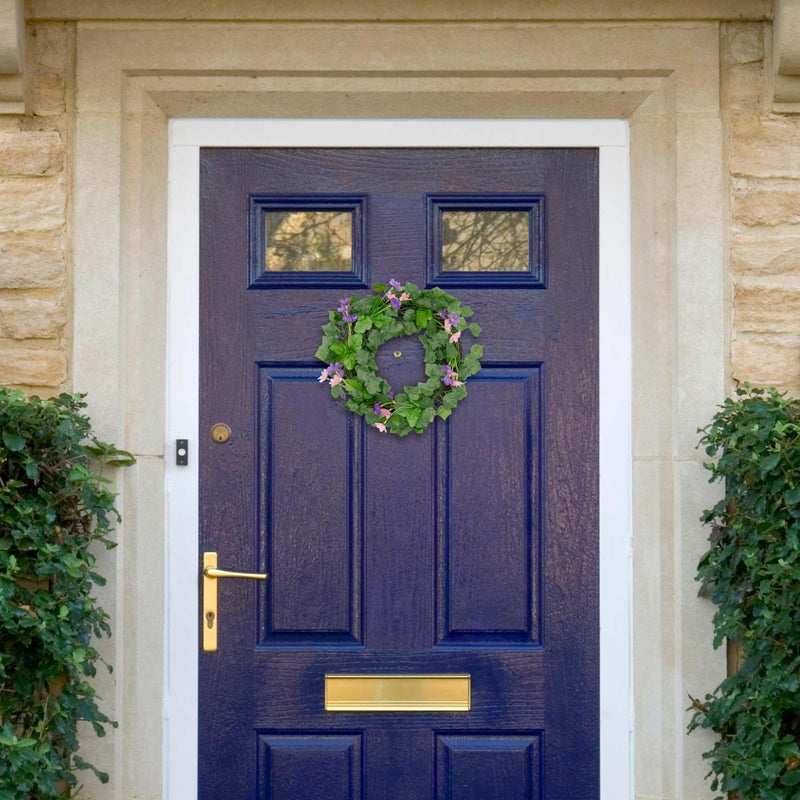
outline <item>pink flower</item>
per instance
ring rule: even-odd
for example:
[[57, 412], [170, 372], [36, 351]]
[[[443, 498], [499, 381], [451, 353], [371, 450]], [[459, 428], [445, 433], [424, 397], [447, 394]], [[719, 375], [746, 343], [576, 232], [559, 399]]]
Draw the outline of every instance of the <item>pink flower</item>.
[[402, 302], [410, 300], [411, 298], [410, 294], [403, 292], [400, 296], [399, 300]]
[[449, 319], [445, 319], [444, 324], [444, 328], [447, 334], [451, 333], [452, 327], [452, 323]]
[[392, 413], [389, 409], [381, 408], [379, 413], [388, 420]]
[[343, 379], [341, 374], [337, 372], [330, 380], [330, 384], [331, 386], [335, 386], [341, 383]]
[[452, 380], [451, 385], [454, 387], [458, 387], [463, 385], [463, 382], [459, 380]]
[[386, 427], [383, 423], [379, 422], [377, 422], [376, 424], [375, 422], [375, 427], [380, 431], [384, 433], [387, 431]]
[[319, 382], [324, 382], [328, 379], [329, 375], [330, 367], [327, 367], [321, 371], [320, 375], [318, 379]]
[[462, 332], [461, 331], [457, 331], [450, 336], [449, 341], [450, 343], [454, 343], [458, 341], [460, 337]]

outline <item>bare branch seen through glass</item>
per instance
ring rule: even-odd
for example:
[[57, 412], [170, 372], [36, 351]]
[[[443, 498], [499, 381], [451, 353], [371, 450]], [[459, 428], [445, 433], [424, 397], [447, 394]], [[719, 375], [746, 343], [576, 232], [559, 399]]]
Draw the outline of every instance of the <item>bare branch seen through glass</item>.
[[268, 211], [265, 215], [266, 242], [265, 267], [268, 272], [288, 271], [295, 272], [348, 271], [352, 270], [352, 212], [344, 210], [328, 211]]
[[498, 272], [503, 271], [520, 272], [529, 270], [529, 215], [527, 211], [484, 210], [472, 211], [442, 211], [442, 271], [480, 272]]

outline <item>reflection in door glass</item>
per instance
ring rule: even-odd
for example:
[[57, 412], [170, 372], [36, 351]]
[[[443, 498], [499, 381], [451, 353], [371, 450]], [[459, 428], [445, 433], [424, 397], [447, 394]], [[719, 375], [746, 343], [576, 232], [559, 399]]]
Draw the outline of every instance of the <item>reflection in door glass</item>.
[[353, 229], [352, 212], [348, 210], [318, 211], [313, 210], [293, 211], [270, 210], [264, 214], [266, 239], [265, 268], [269, 272], [297, 272], [348, 271], [352, 270]]
[[442, 210], [442, 271], [479, 272], [529, 271], [529, 241], [530, 235], [528, 211], [483, 210], [474, 211], [458, 210]]

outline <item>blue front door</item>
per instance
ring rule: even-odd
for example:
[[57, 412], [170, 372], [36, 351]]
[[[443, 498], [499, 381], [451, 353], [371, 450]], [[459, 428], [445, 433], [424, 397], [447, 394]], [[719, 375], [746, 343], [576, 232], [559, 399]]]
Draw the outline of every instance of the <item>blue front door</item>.
[[[219, 579], [218, 650], [200, 653], [200, 800], [597, 800], [599, 793], [598, 521], [598, 154], [593, 149], [414, 150], [209, 149], [201, 151], [201, 550], [218, 552], [220, 569], [270, 573], [268, 582]], [[404, 438], [382, 433], [344, 409], [317, 380], [322, 365], [314, 357], [329, 310], [389, 279], [444, 288], [471, 308], [482, 329], [483, 367], [450, 418]], [[325, 710], [326, 675], [386, 676], [469, 675], [470, 710]], [[385, 344], [377, 356], [381, 372], [395, 388], [421, 380], [424, 355], [418, 341], [408, 336]], [[218, 444], [209, 434], [217, 422], [230, 426], [230, 440]]]

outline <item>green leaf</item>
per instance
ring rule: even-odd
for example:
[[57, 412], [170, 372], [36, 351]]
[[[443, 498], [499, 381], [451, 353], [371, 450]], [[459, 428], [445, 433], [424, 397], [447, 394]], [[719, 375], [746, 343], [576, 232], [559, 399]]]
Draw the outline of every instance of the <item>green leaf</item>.
[[415, 318], [416, 324], [418, 328], [425, 328], [432, 319], [432, 311], [429, 309], [416, 307]]
[[781, 777], [781, 784], [785, 786], [794, 786], [800, 784], [800, 769], [795, 769], [788, 772]]
[[789, 490], [785, 491], [784, 498], [788, 505], [795, 505], [800, 503], [800, 486]]
[[358, 333], [362, 333], [367, 331], [371, 329], [373, 325], [373, 322], [371, 318], [367, 316], [363, 316], [358, 319], [355, 324], [354, 330]]
[[26, 447], [26, 441], [24, 437], [16, 433], [9, 431], [3, 431], [3, 441], [8, 450], [15, 452], [22, 452]]
[[482, 330], [481, 326], [476, 323], [470, 323], [468, 327], [469, 327], [470, 333], [475, 337], [479, 336]]

